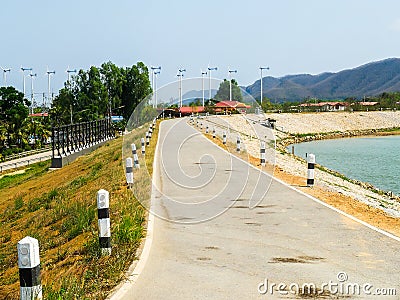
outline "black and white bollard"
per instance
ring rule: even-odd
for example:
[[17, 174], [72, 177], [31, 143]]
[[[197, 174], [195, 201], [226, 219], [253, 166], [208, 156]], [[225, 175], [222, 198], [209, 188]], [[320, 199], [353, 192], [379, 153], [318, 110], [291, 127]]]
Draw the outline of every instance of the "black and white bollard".
[[98, 221], [99, 233], [99, 242], [102, 255], [111, 255], [111, 235], [110, 224], [109, 201], [109, 192], [103, 189], [102, 189], [97, 192]]
[[208, 135], [209, 131], [209, 126], [207, 124], [206, 128], [206, 132]]
[[237, 137], [237, 147], [236, 148], [237, 152], [240, 152], [241, 146], [241, 142], [239, 134]]
[[223, 133], [223, 144], [226, 145], [227, 139], [227, 134], [225, 130]]
[[137, 153], [136, 146], [134, 143], [132, 145], [131, 143], [132, 152], [134, 163], [135, 168], [140, 168], [140, 166]]
[[146, 146], [149, 146], [150, 139], [149, 136], [149, 132], [146, 132]]
[[130, 188], [132, 187], [134, 182], [133, 169], [133, 162], [132, 158], [128, 157], [126, 160], [126, 177], [128, 188]]
[[261, 166], [265, 166], [266, 164], [266, 153], [265, 142], [262, 141], [260, 144], [260, 160]]
[[213, 135], [213, 138], [217, 137], [216, 136], [215, 126], [212, 131]]
[[17, 245], [18, 255], [18, 261], [20, 284], [20, 300], [37, 299], [42, 299], [42, 290], [40, 274], [40, 266], [39, 245], [38, 240], [34, 238], [27, 236], [19, 241]]
[[152, 137], [152, 127], [150, 127], [148, 133], [150, 140]]
[[141, 149], [142, 155], [145, 155], [145, 139], [143, 138], [141, 138]]
[[202, 129], [203, 125], [202, 121], [200, 124], [200, 129]]
[[307, 185], [308, 187], [312, 187], [314, 185], [315, 171], [315, 162], [316, 162], [314, 154], [308, 154], [307, 160], [308, 162], [307, 179]]

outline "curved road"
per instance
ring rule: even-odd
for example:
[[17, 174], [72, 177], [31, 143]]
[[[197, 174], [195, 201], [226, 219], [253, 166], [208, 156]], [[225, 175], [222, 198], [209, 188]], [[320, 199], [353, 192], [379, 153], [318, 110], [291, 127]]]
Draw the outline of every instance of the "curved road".
[[[134, 282], [112, 299], [294, 299], [298, 297], [290, 292], [289, 288], [294, 291], [305, 283], [331, 290], [331, 295], [326, 291], [320, 298], [334, 297], [336, 291], [342, 289], [342, 295], [352, 299], [400, 299], [400, 285], [399, 240], [383, 234], [349, 218], [277, 181], [273, 180], [267, 195], [261, 187], [271, 181], [270, 177], [220, 149], [187, 124], [185, 119], [161, 122], [156, 170], [160, 190], [153, 198], [153, 211], [169, 221], [155, 216], [151, 248], [145, 267], [136, 277]], [[251, 197], [262, 201], [253, 209], [247, 208]], [[190, 224], [222, 212], [219, 216], [196, 224]], [[378, 296], [379, 293], [392, 293], [396, 288], [397, 296]]]

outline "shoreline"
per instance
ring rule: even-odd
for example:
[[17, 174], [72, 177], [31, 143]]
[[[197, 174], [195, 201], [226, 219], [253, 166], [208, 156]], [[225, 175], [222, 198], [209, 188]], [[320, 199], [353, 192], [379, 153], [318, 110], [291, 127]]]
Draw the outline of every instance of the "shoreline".
[[[290, 133], [274, 130], [276, 145], [273, 156], [266, 160], [274, 167], [273, 175], [290, 185], [372, 225], [396, 235], [400, 237], [400, 200], [398, 196], [392, 197], [385, 192], [378, 189], [371, 184], [347, 178], [342, 174], [319, 165], [316, 169], [315, 174], [316, 183], [313, 188], [306, 187], [307, 165], [304, 159], [295, 157], [289, 153], [283, 145], [293, 143], [293, 135], [288, 137]], [[233, 115], [226, 117], [222, 117], [236, 132], [241, 134], [247, 153], [253, 165], [260, 167], [259, 140], [250, 137], [255, 137], [251, 124], [255, 122], [244, 115]], [[317, 139], [357, 137], [374, 136], [400, 135], [399, 126], [392, 126], [388, 128], [353, 130], [346, 131], [333, 130], [335, 132], [314, 134], [310, 133], [297, 133], [297, 141], [309, 141]]]

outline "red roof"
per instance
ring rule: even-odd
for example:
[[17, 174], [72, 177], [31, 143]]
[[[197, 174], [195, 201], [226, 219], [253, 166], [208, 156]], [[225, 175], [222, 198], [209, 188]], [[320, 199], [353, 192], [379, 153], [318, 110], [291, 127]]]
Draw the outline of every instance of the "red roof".
[[29, 114], [29, 117], [48, 117], [48, 113], [46, 112], [42, 113], [39, 113]]
[[200, 113], [205, 111], [203, 110], [205, 110], [203, 106], [193, 106], [195, 107], [188, 106], [184, 106], [180, 108], [179, 107], [179, 112], [184, 113]]
[[215, 107], [226, 108], [249, 108], [252, 106], [247, 106], [247, 105], [238, 101], [231, 101], [225, 100], [227, 101], [222, 101], [215, 104]]

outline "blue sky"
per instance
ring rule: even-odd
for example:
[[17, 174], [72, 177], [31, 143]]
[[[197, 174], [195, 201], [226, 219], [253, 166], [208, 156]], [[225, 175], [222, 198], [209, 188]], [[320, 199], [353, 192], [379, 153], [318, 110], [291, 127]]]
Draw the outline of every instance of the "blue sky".
[[[46, 66], [57, 72], [52, 80], [53, 89], [56, 93], [68, 76], [64, 71], [69, 68], [85, 69], [109, 60], [121, 66], [129, 66], [141, 60], [148, 65], [162, 65], [162, 71], [158, 78], [158, 86], [176, 80], [177, 69], [183, 67], [187, 69], [186, 77], [201, 77], [200, 70], [208, 65], [217, 66], [219, 71], [212, 73], [217, 78], [227, 78], [228, 67], [238, 70], [236, 77], [240, 85], [248, 85], [259, 79], [259, 66], [269, 66], [270, 70], [263, 75], [279, 76], [302, 73], [316, 74], [327, 71], [337, 71], [358, 66], [365, 63], [391, 57], [400, 57], [400, 0], [275, 0], [219, 1], [215, 0], [189, 1], [178, 0], [158, 1], [116, 0], [112, 1], [94, 0], [73, 0], [65, 1], [43, 0], [18, 0], [10, 1], [2, 0], [0, 19], [1, 36], [0, 49], [0, 66], [13, 68], [7, 75], [7, 81], [22, 91], [22, 75], [19, 70], [20, 66], [32, 67], [38, 76], [34, 83], [36, 92], [47, 92]], [[30, 91], [30, 81], [27, 81], [27, 92]]]

